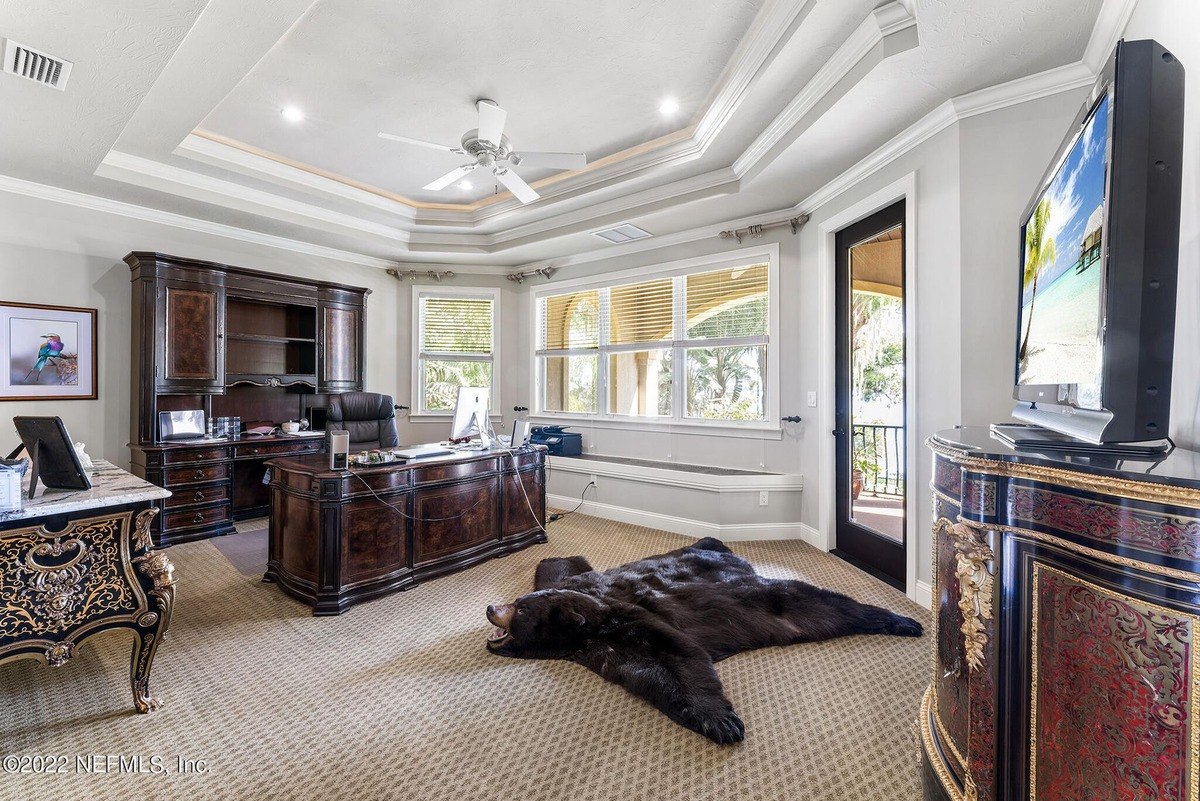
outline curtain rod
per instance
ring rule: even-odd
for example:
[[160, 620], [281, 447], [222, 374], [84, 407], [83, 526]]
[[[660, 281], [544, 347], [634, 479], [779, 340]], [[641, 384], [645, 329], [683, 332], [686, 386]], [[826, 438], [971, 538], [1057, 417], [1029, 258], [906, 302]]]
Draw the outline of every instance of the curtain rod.
[[534, 277], [539, 275], [549, 279], [558, 271], [558, 267], [548, 266], [537, 269], [532, 269], [519, 272], [511, 273], [506, 276], [508, 280], [521, 284], [525, 279]]
[[796, 234], [809, 221], [809, 215], [803, 214], [789, 219], [770, 223], [749, 225], [743, 228], [726, 230], [721, 231], [718, 236], [723, 239], [735, 238], [740, 245], [744, 237], [755, 238], [760, 237], [765, 230], [786, 226], [790, 226], [792, 235]]
[[423, 278], [429, 278], [434, 280], [440, 282], [445, 278], [451, 278], [455, 276], [454, 272], [446, 270], [447, 271], [435, 270], [420, 271], [413, 269], [404, 271], [400, 271], [394, 268], [390, 268], [385, 272], [399, 280]]

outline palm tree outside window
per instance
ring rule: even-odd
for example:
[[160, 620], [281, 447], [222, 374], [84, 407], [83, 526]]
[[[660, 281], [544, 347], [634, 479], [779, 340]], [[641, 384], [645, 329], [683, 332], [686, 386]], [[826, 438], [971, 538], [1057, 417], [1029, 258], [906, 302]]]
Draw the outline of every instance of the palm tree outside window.
[[497, 366], [498, 291], [493, 289], [416, 289], [415, 308], [417, 353], [414, 385], [417, 397], [414, 407], [426, 414], [447, 414], [453, 412], [459, 386], [491, 387]]
[[766, 422], [767, 406], [770, 296], [769, 267], [763, 262], [716, 270], [709, 269], [645, 281], [618, 284], [557, 295], [545, 295], [538, 299], [539, 336], [537, 354], [540, 383], [539, 412], [687, 421]]

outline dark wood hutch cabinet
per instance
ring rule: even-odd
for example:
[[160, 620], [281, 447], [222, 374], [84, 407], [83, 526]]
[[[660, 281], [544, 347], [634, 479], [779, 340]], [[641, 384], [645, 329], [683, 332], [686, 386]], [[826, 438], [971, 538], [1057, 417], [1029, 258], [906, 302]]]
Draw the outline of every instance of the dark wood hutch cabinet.
[[363, 390], [364, 330], [368, 289], [307, 280], [156, 253], [134, 252], [124, 259], [131, 269], [132, 293], [131, 441], [132, 473], [173, 491], [155, 522], [155, 541], [164, 546], [233, 532], [233, 520], [265, 514], [269, 506], [268, 488], [263, 482], [266, 459], [321, 451], [322, 439], [284, 436], [246, 437], [199, 444], [171, 444], [158, 441], [158, 412], [202, 408], [208, 417], [239, 416], [243, 422], [266, 421], [276, 424], [305, 417], [309, 409], [327, 406], [328, 394]]

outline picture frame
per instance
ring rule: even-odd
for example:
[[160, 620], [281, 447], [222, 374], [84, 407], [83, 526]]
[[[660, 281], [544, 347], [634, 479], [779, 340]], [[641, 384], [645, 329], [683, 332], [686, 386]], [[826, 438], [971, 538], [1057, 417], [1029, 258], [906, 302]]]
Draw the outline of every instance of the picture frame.
[[97, 329], [98, 312], [95, 308], [62, 306], [5, 301], [0, 300], [0, 401], [63, 400], [92, 400], [98, 398]]

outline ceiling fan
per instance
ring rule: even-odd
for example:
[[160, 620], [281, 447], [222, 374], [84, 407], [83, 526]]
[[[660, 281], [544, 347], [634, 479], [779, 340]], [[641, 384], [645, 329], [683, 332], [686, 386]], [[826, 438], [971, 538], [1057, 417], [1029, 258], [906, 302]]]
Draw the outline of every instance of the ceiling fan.
[[467, 131], [462, 138], [460, 146], [455, 147], [379, 131], [380, 138], [431, 148], [442, 151], [470, 157], [474, 161], [455, 168], [422, 188], [432, 191], [442, 190], [476, 170], [488, 170], [506, 188], [523, 203], [529, 203], [539, 198], [539, 194], [511, 168], [521, 165], [568, 170], [580, 170], [587, 165], [586, 155], [581, 153], [514, 151], [508, 138], [503, 132], [507, 114], [494, 100], [483, 98], [476, 101], [479, 117], [478, 128]]

